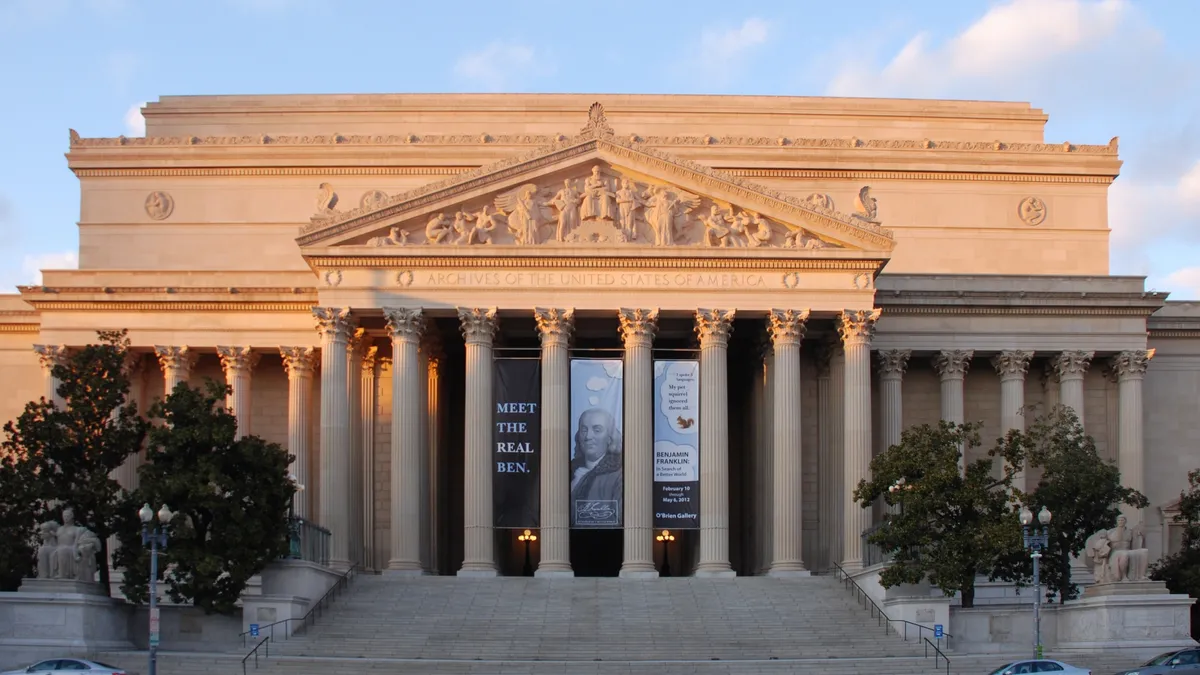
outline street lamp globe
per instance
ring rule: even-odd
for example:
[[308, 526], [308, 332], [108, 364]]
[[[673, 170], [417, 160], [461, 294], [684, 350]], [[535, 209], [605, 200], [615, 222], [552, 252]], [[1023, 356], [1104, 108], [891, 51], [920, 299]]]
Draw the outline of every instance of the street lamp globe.
[[175, 514], [169, 508], [165, 503], [158, 512], [158, 518], [160, 523], [165, 524], [170, 522], [173, 518]]
[[1044, 505], [1038, 515], [1038, 520], [1043, 526], [1048, 525], [1051, 521], [1052, 514]]
[[1020, 521], [1023, 526], [1028, 526], [1032, 522], [1033, 518], [1033, 513], [1026, 507], [1022, 507], [1019, 516]]
[[150, 523], [154, 515], [154, 513], [149, 504], [147, 503], [138, 511], [138, 515], [141, 521], [146, 524]]

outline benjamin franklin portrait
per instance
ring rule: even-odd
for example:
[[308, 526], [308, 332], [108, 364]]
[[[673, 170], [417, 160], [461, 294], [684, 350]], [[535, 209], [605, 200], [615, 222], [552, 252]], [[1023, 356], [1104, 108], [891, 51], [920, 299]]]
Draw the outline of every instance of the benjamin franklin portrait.
[[620, 525], [620, 512], [623, 496], [622, 440], [612, 413], [602, 408], [594, 407], [586, 410], [579, 417], [574, 442], [570, 484], [573, 521], [577, 524]]

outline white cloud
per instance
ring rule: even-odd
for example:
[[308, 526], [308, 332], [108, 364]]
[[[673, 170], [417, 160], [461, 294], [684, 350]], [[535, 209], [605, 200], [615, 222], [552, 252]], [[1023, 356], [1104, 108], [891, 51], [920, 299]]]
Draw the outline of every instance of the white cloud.
[[600, 398], [597, 396], [590, 396], [588, 399], [589, 405], [594, 406], [598, 406], [600, 403]]
[[500, 91], [509, 90], [531, 79], [552, 73], [553, 69], [543, 54], [539, 54], [533, 46], [512, 42], [496, 41], [479, 51], [467, 53], [459, 58], [455, 66], [455, 73], [460, 77], [475, 84], [488, 91]]
[[696, 48], [682, 50], [688, 55], [676, 64], [677, 68], [694, 78], [700, 78], [708, 86], [724, 84], [728, 82], [754, 50], [767, 42], [772, 32], [771, 26], [766, 20], [756, 17], [749, 17], [738, 26], [708, 27], [701, 32], [699, 44]]
[[597, 376], [593, 376], [587, 380], [585, 386], [590, 391], [603, 391], [608, 387], [609, 383], [608, 379]]
[[1172, 292], [1172, 299], [1179, 299], [1179, 296], [1190, 298], [1200, 297], [1200, 267], [1187, 267], [1176, 270], [1166, 277], [1166, 281], [1169, 285]]
[[141, 112], [142, 107], [146, 106], [146, 102], [141, 102], [135, 104], [128, 109], [124, 115], [123, 120], [125, 127], [127, 136], [136, 137], [140, 137], [145, 135], [145, 120]]
[[611, 361], [607, 360], [603, 362], [603, 366], [608, 377], [613, 380], [622, 379], [623, 375], [623, 361]]
[[63, 252], [25, 255], [22, 265], [23, 283], [33, 285], [42, 284], [42, 270], [78, 269], [78, 257], [76, 252], [72, 251]]
[[117, 51], [109, 54], [106, 59], [105, 66], [105, 72], [113, 87], [120, 93], [127, 91], [132, 83], [140, 64], [140, 58], [134, 53], [127, 51]]

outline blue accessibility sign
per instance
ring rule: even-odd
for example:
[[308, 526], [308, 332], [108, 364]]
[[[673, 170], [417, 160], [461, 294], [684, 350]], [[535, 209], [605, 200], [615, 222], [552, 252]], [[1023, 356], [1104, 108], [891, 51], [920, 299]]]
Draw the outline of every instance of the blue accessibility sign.
[[259, 624], [253, 622], [250, 626], [250, 637], [259, 637]]
[[942, 624], [935, 624], [934, 629], [934, 635], [936, 639], [942, 639], [944, 636], [944, 629]]

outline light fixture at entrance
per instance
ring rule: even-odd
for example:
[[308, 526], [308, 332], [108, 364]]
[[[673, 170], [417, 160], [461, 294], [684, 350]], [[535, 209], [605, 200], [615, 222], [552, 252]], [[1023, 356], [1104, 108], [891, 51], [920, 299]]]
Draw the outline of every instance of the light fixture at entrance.
[[664, 530], [654, 538], [663, 544], [663, 562], [661, 568], [661, 576], [667, 577], [671, 576], [669, 560], [669, 556], [668, 543], [675, 541], [675, 536], [671, 534], [669, 530]]
[[524, 559], [523, 576], [533, 576], [533, 568], [531, 563], [530, 550], [530, 543], [537, 540], [537, 535], [533, 534], [530, 529], [525, 529], [522, 534], [517, 537], [518, 541], [524, 542]]

